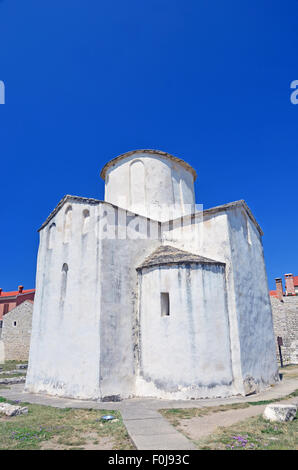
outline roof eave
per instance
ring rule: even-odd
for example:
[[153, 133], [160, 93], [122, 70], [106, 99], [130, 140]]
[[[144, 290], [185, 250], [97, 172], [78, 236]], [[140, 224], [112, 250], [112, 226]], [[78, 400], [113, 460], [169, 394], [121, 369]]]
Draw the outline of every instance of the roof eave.
[[155, 154], [166, 157], [182, 165], [186, 169], [193, 175], [193, 180], [195, 181], [197, 177], [196, 170], [189, 164], [183, 160], [168, 153], [160, 150], [148, 149], [136, 149], [138, 150], [133, 150], [122, 154], [114, 158], [105, 164], [100, 173], [101, 179], [105, 180], [107, 170], [112, 166], [113, 166], [120, 161], [132, 155], [140, 153], [145, 153], [153, 155]]
[[160, 266], [177, 265], [188, 265], [192, 264], [201, 265], [218, 265], [225, 266], [225, 263], [221, 262], [213, 261], [206, 261], [186, 260], [180, 261], [168, 261], [143, 265], [137, 267], [136, 270], [139, 271], [143, 269], [151, 268]]

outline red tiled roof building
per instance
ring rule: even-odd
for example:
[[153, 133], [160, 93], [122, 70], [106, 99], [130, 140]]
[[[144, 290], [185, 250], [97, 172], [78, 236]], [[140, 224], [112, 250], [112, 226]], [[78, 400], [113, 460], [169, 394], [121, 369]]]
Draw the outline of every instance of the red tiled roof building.
[[3, 316], [14, 308], [22, 303], [26, 300], [34, 301], [35, 289], [24, 290], [23, 286], [20, 284], [17, 291], [13, 291], [5, 292], [0, 288], [0, 323], [3, 319]]
[[277, 278], [275, 279], [276, 285], [276, 290], [270, 290], [269, 293], [271, 297], [282, 299], [283, 296], [293, 296], [298, 295], [298, 276], [294, 276], [292, 275], [294, 274], [290, 273], [289, 274], [285, 274], [285, 292], [283, 289], [282, 280], [281, 278]]

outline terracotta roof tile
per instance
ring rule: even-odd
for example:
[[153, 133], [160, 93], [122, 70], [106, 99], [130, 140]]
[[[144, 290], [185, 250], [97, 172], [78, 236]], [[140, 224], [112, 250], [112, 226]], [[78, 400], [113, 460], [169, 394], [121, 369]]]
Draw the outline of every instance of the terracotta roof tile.
[[3, 297], [14, 297], [18, 295], [21, 295], [35, 292], [35, 289], [31, 289], [27, 290], [23, 290], [21, 293], [18, 291], [1, 292], [0, 299]]
[[277, 297], [277, 293], [276, 290], [270, 290], [269, 293], [269, 295], [273, 297]]

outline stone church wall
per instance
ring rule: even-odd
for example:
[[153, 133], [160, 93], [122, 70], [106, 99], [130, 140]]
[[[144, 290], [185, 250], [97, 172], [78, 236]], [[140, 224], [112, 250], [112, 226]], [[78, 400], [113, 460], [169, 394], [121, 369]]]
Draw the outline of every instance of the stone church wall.
[[33, 303], [29, 301], [25, 301], [5, 315], [3, 322], [1, 341], [3, 345], [4, 355], [5, 361], [10, 360], [28, 361], [31, 334], [32, 320]]
[[277, 336], [281, 336], [283, 340], [283, 346], [281, 346], [281, 350], [284, 364], [298, 364], [298, 296], [284, 296], [282, 301], [276, 298], [271, 297], [272, 310], [273, 314], [274, 327], [276, 350], [278, 361], [280, 361], [277, 343]]

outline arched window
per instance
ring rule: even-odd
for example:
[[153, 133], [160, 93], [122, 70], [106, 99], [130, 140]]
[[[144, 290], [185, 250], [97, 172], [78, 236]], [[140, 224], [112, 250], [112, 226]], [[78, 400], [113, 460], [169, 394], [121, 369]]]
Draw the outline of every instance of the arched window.
[[144, 163], [139, 160], [134, 160], [130, 165], [130, 178], [129, 182], [130, 186], [130, 198], [131, 210], [140, 213], [145, 213], [145, 170]]
[[72, 207], [70, 206], [69, 205], [65, 212], [64, 227], [64, 243], [68, 243], [69, 242], [71, 238], [72, 224]]
[[89, 232], [90, 228], [90, 211], [86, 209], [83, 212], [83, 218], [82, 233], [85, 234]]
[[60, 310], [63, 310], [65, 298], [66, 297], [67, 283], [68, 271], [68, 267], [67, 263], [64, 263], [62, 267], [61, 277], [61, 281], [60, 300]]
[[52, 223], [49, 228], [48, 231], [47, 245], [48, 249], [52, 249], [54, 245], [55, 241], [56, 229], [56, 224], [54, 223]]

